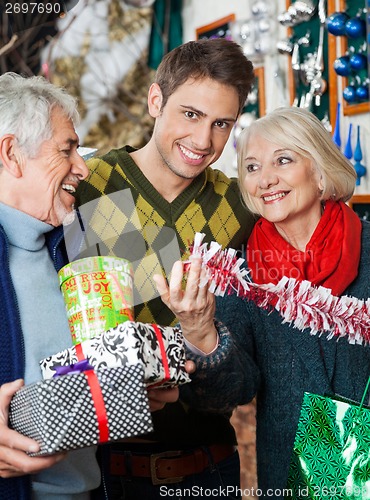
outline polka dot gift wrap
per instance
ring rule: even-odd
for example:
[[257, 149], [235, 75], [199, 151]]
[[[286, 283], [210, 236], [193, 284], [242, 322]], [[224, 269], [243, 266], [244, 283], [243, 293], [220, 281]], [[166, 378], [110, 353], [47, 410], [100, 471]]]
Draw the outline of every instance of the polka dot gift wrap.
[[40, 444], [40, 451], [31, 455], [43, 455], [90, 446], [102, 442], [106, 442], [144, 434], [153, 430], [144, 376], [143, 367], [138, 364], [133, 366], [84, 372], [75, 374], [68, 374], [22, 387], [14, 396], [10, 404], [9, 421], [11, 427], [22, 434], [34, 439]]

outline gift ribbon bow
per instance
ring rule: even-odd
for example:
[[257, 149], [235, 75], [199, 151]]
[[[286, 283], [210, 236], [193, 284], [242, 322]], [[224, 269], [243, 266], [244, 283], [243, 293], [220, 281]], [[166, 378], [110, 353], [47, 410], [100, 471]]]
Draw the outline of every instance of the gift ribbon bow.
[[55, 367], [55, 372], [54, 377], [63, 375], [84, 373], [87, 379], [91, 394], [98, 423], [99, 439], [100, 444], [109, 440], [109, 431], [107, 414], [103, 396], [98, 378], [92, 366], [88, 363], [88, 358], [67, 366], [61, 366]]
[[88, 359], [84, 359], [82, 360], [77, 362], [77, 363], [65, 366], [58, 366], [54, 367], [55, 372], [57, 372], [52, 376], [55, 377], [68, 374], [76, 374], [81, 373], [87, 370], [93, 370], [93, 368], [89, 363]]

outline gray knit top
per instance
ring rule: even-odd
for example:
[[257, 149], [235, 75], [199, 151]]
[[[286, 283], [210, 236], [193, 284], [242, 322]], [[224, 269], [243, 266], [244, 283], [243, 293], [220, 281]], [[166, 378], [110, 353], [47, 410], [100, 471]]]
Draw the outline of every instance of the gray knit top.
[[[217, 299], [216, 317], [223, 325], [218, 324], [220, 335], [220, 345], [215, 353], [207, 357], [200, 357], [188, 352], [188, 357], [196, 362], [197, 370], [193, 377], [192, 387], [183, 387], [183, 398], [203, 409], [228, 414], [236, 405], [245, 404], [257, 395], [257, 461], [258, 485], [263, 492], [262, 498], [283, 499], [282, 491], [286, 486], [291, 454], [301, 407], [302, 398], [305, 391], [323, 395], [335, 393], [357, 401], [361, 400], [367, 380], [370, 375], [370, 346], [351, 345], [346, 338], [327, 340], [325, 336], [311, 335], [308, 330], [301, 331], [283, 323], [278, 312], [260, 309], [252, 302], [231, 295]], [[363, 299], [370, 297], [370, 223], [363, 222], [361, 257], [358, 276], [343, 294]]]

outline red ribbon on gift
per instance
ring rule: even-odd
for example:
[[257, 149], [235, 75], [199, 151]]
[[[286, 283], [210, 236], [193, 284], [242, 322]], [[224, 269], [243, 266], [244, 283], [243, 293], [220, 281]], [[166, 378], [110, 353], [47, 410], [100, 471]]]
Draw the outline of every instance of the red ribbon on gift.
[[[98, 378], [94, 370], [91, 368], [80, 372], [85, 374], [90, 390], [98, 423], [99, 437], [99, 442], [101, 443], [109, 441], [109, 430], [107, 414], [103, 396]], [[82, 346], [78, 343], [75, 347], [77, 357], [80, 362], [87, 361], [83, 353]], [[70, 366], [71, 371], [77, 368], [79, 363]], [[68, 372], [64, 373], [68, 375]]]
[[156, 324], [152, 324], [151, 326], [152, 326], [155, 332], [159, 346], [161, 354], [162, 363], [164, 370], [164, 379], [161, 381], [150, 385], [151, 388], [154, 387], [162, 385], [166, 381], [170, 380], [170, 373], [168, 361], [167, 356], [166, 349], [164, 345], [163, 338], [160, 330]]
[[82, 360], [86, 359], [84, 353], [83, 354], [83, 349], [81, 344], [77, 344], [73, 347], [75, 347], [75, 350], [78, 361], [82, 361]]
[[99, 434], [99, 442], [105, 442], [109, 440], [109, 432], [108, 419], [105, 405], [104, 400], [99, 381], [96, 374], [94, 370], [88, 370], [84, 372], [87, 378], [95, 409], [98, 424]]

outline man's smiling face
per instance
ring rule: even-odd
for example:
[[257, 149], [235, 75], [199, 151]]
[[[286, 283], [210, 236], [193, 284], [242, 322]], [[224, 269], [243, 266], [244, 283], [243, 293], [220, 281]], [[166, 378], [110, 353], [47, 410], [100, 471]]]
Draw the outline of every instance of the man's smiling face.
[[161, 92], [158, 84], [153, 84], [150, 90], [149, 102], [150, 112], [156, 121], [153, 134], [160, 161], [164, 167], [169, 169], [173, 174], [184, 179], [192, 180], [220, 157], [238, 115], [239, 107], [239, 101], [237, 93], [233, 87], [219, 83], [211, 79], [206, 78], [199, 80], [190, 79], [180, 86], [176, 90], [169, 98], [165, 106], [161, 110]]
[[75, 201], [74, 193], [80, 181], [88, 176], [88, 169], [84, 161], [77, 152], [78, 138], [71, 120], [64, 114], [60, 108], [54, 108], [51, 113], [52, 137], [42, 143], [35, 158], [27, 158], [21, 154], [22, 174], [22, 190], [24, 202], [24, 206], [18, 208], [36, 218], [55, 226], [59, 226], [73, 210], [73, 205]]

